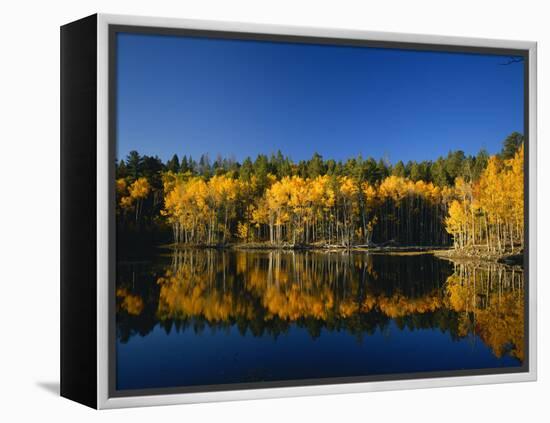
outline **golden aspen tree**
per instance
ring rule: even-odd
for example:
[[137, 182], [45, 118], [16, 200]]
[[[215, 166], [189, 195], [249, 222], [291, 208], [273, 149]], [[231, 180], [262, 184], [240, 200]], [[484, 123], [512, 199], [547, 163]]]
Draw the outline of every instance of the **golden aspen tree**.
[[457, 200], [453, 200], [449, 207], [449, 216], [445, 220], [446, 228], [449, 233], [453, 235], [454, 239], [454, 243], [455, 247], [459, 248], [463, 248], [465, 245], [465, 229], [467, 222], [468, 216], [464, 209], [463, 205]]
[[148, 196], [151, 190], [151, 187], [146, 177], [140, 177], [133, 182], [128, 188], [129, 197], [126, 197], [125, 204], [129, 205], [134, 204], [135, 210], [135, 217], [136, 223], [138, 222], [142, 209], [144, 199]]

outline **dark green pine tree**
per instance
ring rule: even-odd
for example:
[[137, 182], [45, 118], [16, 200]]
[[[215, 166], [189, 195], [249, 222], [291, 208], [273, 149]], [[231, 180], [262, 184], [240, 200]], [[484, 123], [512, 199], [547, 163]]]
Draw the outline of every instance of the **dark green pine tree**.
[[370, 157], [365, 161], [363, 163], [363, 173], [367, 181], [372, 185], [381, 180], [381, 175], [377, 164], [374, 158]]
[[121, 160], [116, 166], [116, 177], [119, 178], [124, 178], [129, 175], [128, 174], [127, 167], [124, 160]]
[[478, 153], [474, 160], [473, 171], [473, 180], [476, 181], [478, 180], [486, 167], [488, 162], [489, 156], [488, 152], [484, 149], [481, 149]]
[[190, 170], [188, 160], [186, 155], [184, 155], [181, 160], [180, 167], [179, 171], [182, 173], [188, 172]]
[[137, 151], [133, 150], [128, 153], [126, 160], [127, 174], [134, 179], [137, 179], [140, 175], [142, 169], [143, 159]]
[[247, 157], [243, 162], [239, 170], [239, 177], [244, 180], [246, 181], [250, 181], [251, 177], [252, 176], [254, 171], [254, 167], [250, 157]]
[[377, 164], [377, 173], [380, 181], [384, 179], [389, 176], [389, 171], [388, 166], [384, 160], [380, 159]]
[[446, 169], [445, 160], [441, 157], [432, 165], [431, 170], [432, 179], [434, 184], [440, 187], [449, 186], [449, 178]]
[[449, 184], [454, 184], [455, 179], [460, 176], [463, 176], [462, 172], [463, 170], [463, 165], [465, 160], [465, 156], [464, 151], [458, 150], [453, 152], [449, 152], [445, 165], [445, 169], [447, 173], [449, 180]]
[[407, 176], [406, 175], [406, 172], [405, 167], [402, 161], [400, 160], [393, 166], [392, 171], [392, 176], [403, 177]]
[[167, 161], [166, 166], [167, 170], [177, 173], [179, 170], [180, 172], [180, 162], [178, 157], [175, 153], [171, 159]]
[[500, 154], [501, 158], [505, 160], [513, 158], [521, 145], [524, 141], [524, 136], [517, 132], [513, 132], [504, 140], [502, 150]]
[[267, 156], [262, 154], [259, 154], [256, 159], [253, 165], [254, 174], [258, 177], [258, 186], [264, 189], [267, 185], [268, 181], [267, 176], [269, 173], [269, 162]]
[[211, 165], [209, 157], [210, 156], [206, 153], [207, 154], [202, 154], [199, 160], [198, 169], [199, 174], [204, 176], [207, 178], [209, 178], [211, 174]]
[[410, 164], [410, 172], [409, 170], [410, 179], [414, 181], [415, 182], [420, 180], [424, 180], [421, 165], [415, 161]]
[[326, 171], [322, 156], [316, 152], [315, 152], [312, 157], [307, 166], [307, 173], [310, 178], [316, 178], [317, 176], [322, 175], [326, 173]]

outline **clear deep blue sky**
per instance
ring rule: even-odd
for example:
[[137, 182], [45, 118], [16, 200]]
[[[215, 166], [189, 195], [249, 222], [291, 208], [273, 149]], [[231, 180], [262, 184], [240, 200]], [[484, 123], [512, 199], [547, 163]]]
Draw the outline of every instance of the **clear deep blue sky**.
[[174, 154], [192, 156], [196, 160], [205, 152], [213, 159], [219, 154], [242, 161], [245, 157], [281, 151], [295, 161], [310, 158], [315, 151], [325, 158], [345, 159], [359, 155], [378, 159], [384, 157], [394, 163], [399, 160], [432, 160], [457, 148], [473, 155], [483, 147], [493, 154], [499, 150], [503, 139], [514, 130], [523, 133], [523, 66], [520, 62], [503, 66], [510, 58], [500, 56], [298, 44], [130, 34], [118, 34], [117, 99], [117, 157], [124, 158], [131, 149], [167, 160]]

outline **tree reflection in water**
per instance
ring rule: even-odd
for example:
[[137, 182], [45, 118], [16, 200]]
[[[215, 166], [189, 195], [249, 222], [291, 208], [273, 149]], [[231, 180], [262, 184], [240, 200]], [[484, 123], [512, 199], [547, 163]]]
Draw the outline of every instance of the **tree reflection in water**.
[[117, 336], [122, 343], [137, 334], [146, 335], [159, 323], [167, 331], [194, 330], [197, 334], [205, 330], [223, 330], [236, 326], [242, 334], [249, 332], [256, 336], [277, 336], [288, 331], [294, 325], [306, 328], [313, 338], [322, 336], [322, 330], [337, 331], [344, 330], [360, 338], [386, 328], [392, 320], [401, 329], [437, 329], [450, 334], [452, 339], [471, 338], [474, 343], [478, 338], [490, 347], [496, 357], [510, 355], [522, 362], [524, 357], [524, 282], [522, 269], [491, 263], [451, 263], [427, 254], [407, 255], [279, 251], [222, 251], [206, 249], [184, 249], [173, 253], [168, 259], [153, 263], [121, 264], [117, 272]]

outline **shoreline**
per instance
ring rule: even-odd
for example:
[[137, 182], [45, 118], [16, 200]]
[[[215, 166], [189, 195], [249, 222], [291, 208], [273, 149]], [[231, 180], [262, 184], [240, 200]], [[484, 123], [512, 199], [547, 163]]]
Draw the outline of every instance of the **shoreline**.
[[429, 253], [433, 251], [447, 250], [450, 247], [444, 246], [397, 246], [393, 245], [389, 246], [377, 245], [357, 245], [349, 246], [322, 244], [283, 244], [275, 245], [263, 243], [242, 243], [220, 244], [177, 244], [173, 243], [159, 246], [159, 248], [180, 249], [205, 249], [228, 250], [254, 250], [277, 251], [336, 251], [340, 252], [351, 251], [378, 252]]
[[523, 253], [516, 254], [506, 253], [501, 254], [491, 253], [481, 250], [468, 251], [462, 250], [456, 250], [451, 247], [445, 246], [399, 246], [391, 245], [387, 246], [379, 245], [362, 245], [348, 246], [323, 244], [297, 245], [288, 244], [274, 245], [263, 243], [253, 243], [207, 244], [175, 244], [174, 243], [157, 246], [162, 249], [204, 249], [227, 250], [254, 251], [309, 251], [330, 253], [335, 252], [362, 252], [376, 254], [405, 255], [414, 255], [431, 254], [441, 259], [457, 261], [480, 262], [492, 262], [505, 265], [514, 266], [523, 266]]
[[476, 250], [472, 252], [471, 251], [457, 250], [451, 248], [444, 250], [434, 250], [433, 255], [439, 258], [453, 261], [474, 262], [491, 262], [511, 266], [519, 266], [523, 267], [523, 253], [518, 253], [512, 254], [509, 252], [501, 254], [491, 253], [481, 250]]

